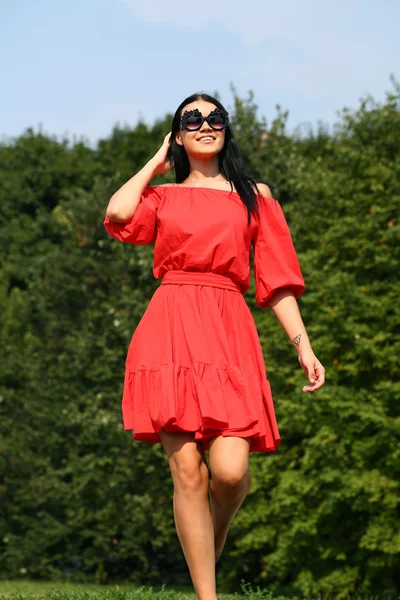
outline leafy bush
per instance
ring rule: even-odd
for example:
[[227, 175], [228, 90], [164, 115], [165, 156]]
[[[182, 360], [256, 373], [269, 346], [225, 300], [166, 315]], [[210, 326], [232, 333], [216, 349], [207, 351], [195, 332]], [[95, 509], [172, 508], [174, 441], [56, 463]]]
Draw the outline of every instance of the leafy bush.
[[[115, 128], [109, 139], [100, 141], [96, 149], [53, 139], [31, 131], [0, 146], [0, 311], [0, 454], [2, 511], [0, 518], [0, 573], [5, 576], [105, 582], [127, 580], [140, 585], [188, 585], [190, 580], [173, 524], [172, 487], [167, 461], [160, 445], [133, 443], [130, 434], [123, 431], [120, 410], [125, 355], [131, 335], [158, 284], [152, 277], [152, 248], [123, 245], [107, 238], [101, 223], [109, 196], [156, 151], [168, 129], [170, 116], [149, 128], [140, 123], [132, 130]], [[273, 193], [281, 202], [298, 252], [308, 291], [298, 301], [315, 352], [327, 369], [327, 385], [314, 395], [301, 393], [305, 378], [288, 340], [271, 312], [256, 308], [253, 283], [246, 297], [259, 330], [283, 441], [276, 454], [251, 456], [253, 487], [231, 528], [222, 575], [227, 591], [238, 590], [242, 577], [276, 593], [346, 597], [351, 593], [397, 595], [400, 591], [400, 459], [400, 392], [399, 369], [400, 340], [399, 281], [400, 134], [399, 87], [396, 82], [382, 105], [367, 97], [356, 111], [344, 109], [334, 131], [288, 135], [285, 130], [287, 113], [280, 112], [270, 125], [258, 117], [252, 95], [243, 100], [235, 96], [231, 112], [239, 143], [255, 174], [276, 185]]]

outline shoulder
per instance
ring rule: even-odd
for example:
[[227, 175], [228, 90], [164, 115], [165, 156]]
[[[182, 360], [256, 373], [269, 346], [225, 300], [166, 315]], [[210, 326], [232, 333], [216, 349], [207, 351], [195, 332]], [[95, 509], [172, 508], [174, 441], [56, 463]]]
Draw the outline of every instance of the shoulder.
[[163, 184], [153, 184], [155, 185], [148, 184], [145, 188], [144, 192], [144, 196], [150, 196], [161, 201], [163, 198], [165, 194], [164, 193], [166, 188], [176, 187], [176, 185], [172, 183], [167, 183]]
[[156, 186], [151, 186], [157, 188], [169, 187], [173, 187], [175, 186], [176, 188], [176, 184], [174, 183], [163, 183], [165, 184], [160, 184]]
[[259, 193], [257, 194], [259, 212], [257, 215], [258, 219], [263, 222], [267, 221], [285, 225], [286, 219], [279, 201], [274, 196], [269, 186], [262, 182], [257, 182], [256, 185]]
[[264, 183], [257, 183], [256, 185], [260, 195], [261, 195], [266, 198], [271, 198], [272, 200], [273, 196], [272, 193], [268, 185]]

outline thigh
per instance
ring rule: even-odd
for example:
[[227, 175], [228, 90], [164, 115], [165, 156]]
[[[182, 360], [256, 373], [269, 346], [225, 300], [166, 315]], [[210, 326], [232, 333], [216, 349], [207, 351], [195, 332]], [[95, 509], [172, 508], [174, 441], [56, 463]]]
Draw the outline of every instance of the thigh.
[[160, 438], [168, 459], [173, 478], [179, 472], [183, 474], [189, 474], [200, 469], [203, 462], [208, 469], [208, 467], [203, 444], [195, 440], [194, 433], [188, 432], [169, 432], [162, 429], [159, 433]]
[[249, 455], [251, 438], [243, 438], [232, 436], [219, 436], [210, 441], [209, 450], [209, 455], [210, 467], [212, 475], [223, 480], [227, 478], [233, 478], [239, 480], [246, 475], [249, 469]]

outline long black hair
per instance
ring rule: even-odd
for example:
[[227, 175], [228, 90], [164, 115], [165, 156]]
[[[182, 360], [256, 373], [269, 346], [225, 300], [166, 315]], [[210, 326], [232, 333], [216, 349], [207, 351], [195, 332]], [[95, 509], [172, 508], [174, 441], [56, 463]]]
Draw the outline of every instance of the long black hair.
[[[230, 125], [225, 130], [225, 141], [224, 146], [219, 154], [219, 166], [221, 174], [230, 182], [232, 192], [234, 186], [247, 208], [248, 220], [248, 225], [250, 225], [251, 219], [251, 214], [259, 214], [259, 208], [256, 194], [260, 192], [257, 187], [257, 183], [266, 183], [247, 175], [244, 162]], [[168, 152], [168, 159], [173, 162], [175, 174], [175, 182], [180, 183], [187, 179], [190, 173], [190, 166], [188, 157], [185, 148], [176, 142], [175, 137], [181, 128], [179, 127], [182, 109], [187, 105], [197, 100], [203, 100], [211, 103], [221, 109], [225, 110], [224, 106], [215, 98], [205, 93], [199, 93], [193, 94], [185, 99], [178, 107], [172, 121], [170, 145]]]

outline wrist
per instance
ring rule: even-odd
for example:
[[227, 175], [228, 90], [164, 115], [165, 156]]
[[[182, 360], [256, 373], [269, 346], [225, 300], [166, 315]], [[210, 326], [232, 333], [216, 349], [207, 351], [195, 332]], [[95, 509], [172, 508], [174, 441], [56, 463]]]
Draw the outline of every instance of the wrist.
[[291, 342], [298, 354], [313, 353], [312, 347], [310, 342], [306, 334], [303, 333], [298, 335], [291, 339]]
[[298, 356], [304, 356], [308, 354], [314, 354], [313, 350], [311, 346], [312, 345], [307, 345], [297, 349]]

